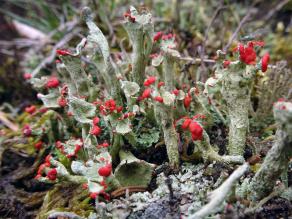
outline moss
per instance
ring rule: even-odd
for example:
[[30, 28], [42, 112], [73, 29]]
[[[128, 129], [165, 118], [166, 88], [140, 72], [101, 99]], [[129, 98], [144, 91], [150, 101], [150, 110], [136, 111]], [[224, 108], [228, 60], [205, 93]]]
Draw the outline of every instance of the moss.
[[38, 219], [46, 219], [50, 212], [57, 211], [67, 211], [76, 213], [76, 214], [84, 217], [88, 217], [90, 213], [94, 211], [94, 206], [90, 204], [90, 199], [88, 195], [88, 191], [83, 189], [81, 185], [75, 185], [67, 183], [63, 183], [57, 185], [51, 190], [46, 194], [43, 204], [37, 216]]

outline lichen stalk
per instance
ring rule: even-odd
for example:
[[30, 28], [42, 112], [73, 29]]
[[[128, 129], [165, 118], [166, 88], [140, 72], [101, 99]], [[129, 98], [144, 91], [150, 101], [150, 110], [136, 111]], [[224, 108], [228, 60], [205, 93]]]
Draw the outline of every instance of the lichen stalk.
[[228, 60], [222, 61], [225, 59], [225, 55], [221, 50], [217, 51], [218, 59], [217, 68], [214, 76], [208, 79], [205, 84], [205, 93], [214, 93], [220, 90], [223, 98], [226, 103], [228, 113], [229, 125], [229, 140], [227, 148], [230, 155], [243, 155], [246, 141], [246, 136], [249, 130], [249, 125], [248, 114], [251, 104], [250, 96], [252, 84], [254, 80], [256, 73], [261, 67], [261, 62], [256, 65], [254, 65], [256, 61], [256, 53], [251, 45], [248, 46], [249, 51], [248, 55], [244, 53], [245, 49], [248, 48], [240, 44], [239, 60], [232, 62]]
[[133, 48], [132, 59], [132, 73], [133, 81], [137, 83], [140, 86], [142, 86], [145, 78], [145, 70], [148, 58], [152, 48], [152, 39], [153, 29], [153, 24], [151, 20], [151, 14], [143, 11], [140, 15], [134, 7], [130, 7], [130, 12], [132, 17], [135, 18], [134, 22], [128, 20], [123, 24], [128, 34]]
[[250, 100], [251, 82], [250, 78], [245, 76], [251, 74], [247, 71], [250, 71], [249, 68], [243, 68], [241, 63], [231, 64], [228, 69], [228, 73], [224, 75], [224, 79], [222, 82], [222, 88], [221, 92], [227, 106], [229, 119], [230, 119], [229, 130], [229, 140], [227, 148], [230, 155], [243, 155], [246, 141], [246, 137], [248, 130], [249, 125], [248, 114], [250, 104]]
[[252, 180], [249, 187], [250, 195], [250, 199], [255, 202], [260, 200], [272, 192], [277, 180], [285, 170], [287, 170], [292, 154], [292, 102], [278, 102], [274, 107], [274, 116], [278, 125], [278, 129], [276, 135], [276, 141], [273, 146], [268, 153], [261, 167], [256, 174]]
[[202, 157], [205, 162], [211, 162], [215, 161], [221, 163], [229, 165], [230, 164], [241, 164], [244, 162], [244, 158], [241, 156], [234, 156], [230, 155], [220, 156], [213, 148], [210, 143], [210, 140], [208, 135], [204, 129], [203, 133], [203, 137], [202, 140], [194, 142], [197, 147], [202, 154]]
[[170, 92], [174, 89], [174, 65], [175, 59], [170, 55], [166, 53], [164, 55], [163, 64], [163, 79], [165, 83], [165, 89]]
[[133, 47], [132, 62], [132, 71], [133, 81], [140, 85], [141, 86], [142, 85], [145, 78], [145, 65], [146, 67], [144, 60], [145, 62], [144, 49], [144, 43], [143, 30], [141, 29], [136, 29], [138, 30], [131, 31], [129, 35], [132, 42]]
[[179, 166], [179, 161], [178, 142], [178, 138], [177, 133], [173, 124], [173, 110], [167, 109], [166, 107], [162, 107], [161, 110], [161, 120], [162, 128], [164, 136], [164, 140], [166, 145], [167, 151], [168, 156], [170, 165], [176, 170]]
[[[169, 106], [168, 106], [164, 104], [156, 104], [157, 111], [160, 115], [158, 116], [161, 121], [162, 130], [163, 130], [164, 139], [170, 164], [176, 170], [179, 166], [179, 161], [178, 142], [178, 138], [177, 133], [174, 126], [174, 120], [173, 103]], [[174, 61], [172, 57], [168, 55], [164, 55], [163, 68], [163, 77], [165, 81], [165, 84], [166, 92], [172, 90], [174, 85]]]
[[121, 103], [121, 91], [119, 81], [118, 81], [114, 66], [113, 67], [113, 62], [110, 56], [110, 49], [106, 38], [103, 34], [101, 30], [97, 27], [93, 21], [91, 10], [86, 6], [82, 11], [83, 18], [87, 25], [90, 31], [90, 35], [87, 38], [88, 43], [90, 48], [90, 44], [93, 44], [94, 52], [95, 54], [92, 55], [92, 60], [94, 61], [97, 68], [102, 75], [107, 88], [110, 92], [110, 95], [119, 103]]
[[57, 63], [57, 71], [60, 77], [60, 79], [61, 77], [68, 86], [69, 90], [69, 92], [72, 94], [77, 94], [77, 90], [76, 85], [74, 82], [74, 81], [71, 77], [70, 73], [67, 70], [65, 65], [63, 64], [65, 63]]
[[88, 97], [89, 95], [89, 88], [88, 77], [81, 65], [81, 61], [79, 57], [67, 56], [60, 56], [61, 60], [64, 62], [66, 69], [70, 74], [72, 81], [74, 82], [77, 89], [77, 93], [80, 95]]

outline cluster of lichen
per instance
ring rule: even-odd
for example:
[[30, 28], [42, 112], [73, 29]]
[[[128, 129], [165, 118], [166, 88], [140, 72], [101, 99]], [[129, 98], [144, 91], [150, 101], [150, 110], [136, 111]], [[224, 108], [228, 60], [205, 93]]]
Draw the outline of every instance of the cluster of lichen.
[[[246, 138], [249, 126], [248, 112], [251, 105], [250, 98], [251, 87], [257, 71], [261, 70], [265, 72], [268, 66], [269, 54], [265, 55], [261, 60], [257, 60], [256, 49], [263, 46], [263, 42], [249, 42], [247, 46], [240, 44], [235, 52], [238, 56], [237, 60], [231, 62], [224, 59], [225, 55], [218, 50], [215, 75], [207, 80], [205, 84], [199, 82], [193, 88], [190, 82], [178, 77], [177, 66], [184, 60], [176, 49], [175, 34], [154, 33], [154, 27], [151, 14], [145, 10], [139, 12], [132, 6], [125, 16], [124, 26], [129, 36], [133, 50], [131, 57], [124, 56], [112, 58], [107, 40], [99, 28], [94, 24], [92, 15], [88, 8], [83, 9], [82, 15], [89, 29], [89, 36], [82, 40], [74, 52], [66, 50], [58, 50], [57, 70], [59, 75], [47, 77], [39, 77], [27, 75], [26, 77], [39, 92], [38, 96], [43, 102], [48, 112], [41, 112], [49, 118], [47, 123], [40, 125], [26, 125], [23, 129], [23, 134], [27, 137], [33, 136], [37, 137], [36, 147], [40, 149], [46, 145], [51, 151], [39, 169], [36, 178], [46, 182], [56, 182], [67, 181], [78, 184], [84, 184], [84, 188], [89, 190], [92, 198], [102, 197], [108, 200], [110, 191], [125, 186], [147, 186], [151, 179], [154, 165], [138, 159], [129, 150], [138, 149], [142, 141], [136, 129], [140, 129], [144, 124], [148, 128], [156, 130], [154, 142], [147, 140], [153, 144], [160, 139], [166, 147], [170, 167], [175, 170], [179, 169], [181, 156], [179, 148], [183, 144], [188, 146], [192, 141], [195, 146], [194, 152], [194, 159], [203, 159], [205, 163], [215, 161], [225, 164], [240, 164], [244, 162], [243, 156]], [[211, 144], [206, 128], [212, 126], [215, 106], [212, 102], [219, 92], [227, 108], [226, 117], [229, 123], [229, 132], [228, 155], [221, 156]], [[35, 115], [36, 108], [29, 107], [26, 111]], [[84, 60], [90, 65], [85, 65]]]

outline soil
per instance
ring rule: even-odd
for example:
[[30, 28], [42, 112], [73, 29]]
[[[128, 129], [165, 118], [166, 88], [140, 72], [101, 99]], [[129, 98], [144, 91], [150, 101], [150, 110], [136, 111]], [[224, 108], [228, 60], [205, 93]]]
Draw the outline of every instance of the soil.
[[39, 210], [42, 205], [44, 197], [46, 193], [51, 187], [51, 185], [45, 184], [38, 181], [33, 178], [37, 169], [38, 162], [34, 163], [35, 159], [32, 157], [28, 157], [23, 154], [14, 152], [16, 151], [4, 150], [2, 162], [0, 169], [0, 218], [15, 218], [24, 219], [35, 218]]
[[263, 219], [268, 219], [285, 218], [289, 219], [292, 215], [292, 203], [285, 199], [281, 198], [274, 198], [269, 201], [264, 205], [263, 205], [261, 209], [259, 209], [256, 213], [252, 214], [247, 214], [239, 217], [239, 218], [246, 219], [250, 218]]

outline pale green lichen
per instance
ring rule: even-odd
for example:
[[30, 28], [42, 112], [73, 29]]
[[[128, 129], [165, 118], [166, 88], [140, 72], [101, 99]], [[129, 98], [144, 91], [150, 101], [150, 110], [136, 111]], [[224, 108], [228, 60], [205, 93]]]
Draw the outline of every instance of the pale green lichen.
[[142, 86], [145, 78], [145, 69], [149, 55], [152, 49], [152, 39], [154, 30], [154, 26], [152, 20], [152, 16], [149, 12], [145, 11], [139, 13], [134, 7], [130, 7], [130, 15], [135, 17], [135, 22], [126, 19], [124, 26], [128, 34], [132, 44], [133, 49], [132, 58], [132, 73], [133, 81], [137, 83], [138, 85]]
[[[184, 164], [179, 172], [173, 175], [168, 176], [172, 181], [173, 193], [182, 199], [177, 200], [179, 203], [181, 214], [181, 216], [186, 217], [192, 214], [200, 209], [204, 203], [208, 191], [210, 191], [213, 184], [212, 178], [204, 176], [205, 166], [202, 164], [195, 165], [191, 164]], [[148, 191], [144, 192], [134, 193], [127, 196], [112, 200], [112, 202], [108, 203], [103, 207], [106, 216], [103, 218], [121, 218], [130, 217], [134, 214], [140, 211], [143, 212], [153, 203], [159, 203], [160, 201], [165, 199], [168, 200], [169, 196], [169, 190], [165, 182], [167, 177], [162, 173], [157, 176], [156, 184], [157, 182], [157, 188], [150, 193]], [[210, 168], [215, 167], [211, 163]], [[156, 214], [158, 212], [153, 212]]]
[[178, 135], [175, 129], [174, 124], [174, 111], [173, 109], [174, 105], [175, 95], [171, 93], [173, 91], [174, 87], [175, 70], [174, 66], [175, 62], [179, 56], [179, 54], [175, 49], [170, 49], [175, 47], [174, 37], [169, 40], [161, 43], [161, 50], [164, 52], [162, 62], [162, 78], [165, 83], [165, 87], [161, 88], [161, 95], [163, 99], [163, 104], [155, 103], [154, 107], [155, 115], [158, 121], [160, 121], [164, 136], [164, 139], [170, 164], [174, 169], [178, 169], [179, 165], [178, 139]]
[[88, 43], [87, 47], [92, 49], [90, 56], [96, 67], [102, 75], [107, 88], [110, 92], [111, 97], [115, 99], [119, 103], [121, 103], [121, 91], [118, 79], [115, 70], [113, 62], [110, 56], [110, 49], [106, 38], [103, 34], [101, 30], [97, 27], [93, 21], [92, 13], [90, 9], [86, 7], [82, 10], [82, 14], [85, 21], [90, 31], [90, 35], [87, 38], [87, 43]]
[[[249, 122], [248, 115], [251, 104], [250, 96], [252, 83], [255, 76], [255, 74], [259, 67], [252, 67], [243, 63], [239, 61], [230, 62], [228, 68], [223, 68], [222, 64], [218, 64], [215, 72], [215, 76], [208, 79], [205, 84], [205, 93], [210, 93], [218, 91], [220, 89], [221, 94], [225, 102], [228, 111], [229, 127], [228, 144], [227, 149], [230, 155], [243, 155], [245, 147], [246, 137], [249, 130]], [[218, 51], [219, 59], [220, 63], [225, 58], [221, 51]]]
[[114, 174], [116, 178], [122, 186], [143, 186], [146, 188], [150, 182], [152, 178], [152, 175], [155, 165], [148, 163], [145, 161], [137, 159], [132, 153], [128, 151], [120, 150], [119, 154], [121, 161], [120, 163], [115, 170]]
[[201, 153], [204, 160], [204, 161], [209, 162], [217, 161], [217, 162], [225, 164], [241, 164], [244, 162], [244, 158], [241, 156], [236, 156], [229, 155], [221, 156], [216, 152], [212, 146], [211, 146], [209, 137], [205, 130], [204, 132], [203, 130], [203, 139], [199, 141], [196, 141], [194, 142], [198, 149]]
[[[155, 106], [156, 117], [161, 121], [161, 124], [164, 136], [165, 143], [170, 164], [173, 168], [177, 169], [179, 165], [178, 141], [178, 138], [177, 133], [174, 126], [174, 114], [173, 109], [174, 103], [174, 99], [172, 99], [170, 95], [172, 95], [167, 91], [171, 91], [173, 88], [173, 83], [175, 83], [171, 80], [168, 80], [166, 84], [166, 89], [167, 89], [162, 96], [164, 101], [164, 104], [156, 103]], [[174, 77], [170, 75], [174, 74], [173, 63], [165, 57], [165, 61], [163, 67], [163, 73], [164, 77], [168, 77], [165, 75], [169, 75], [170, 79]], [[170, 98], [166, 97], [167, 93]], [[166, 105], [168, 102], [169, 99], [169, 105]]]

